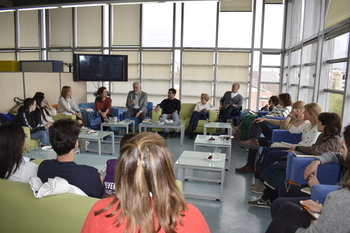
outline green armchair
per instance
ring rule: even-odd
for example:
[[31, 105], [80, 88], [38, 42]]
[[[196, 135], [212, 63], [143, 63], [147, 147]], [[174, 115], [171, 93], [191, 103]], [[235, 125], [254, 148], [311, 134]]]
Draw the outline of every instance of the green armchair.
[[[180, 121], [185, 122], [185, 130], [189, 125], [189, 123], [193, 112], [196, 105], [195, 103], [181, 103], [180, 117]], [[199, 120], [195, 133], [203, 133], [204, 125], [204, 123], [208, 121], [206, 120]], [[208, 111], [209, 121], [214, 122], [217, 120], [217, 114], [216, 110], [210, 110]], [[158, 112], [156, 112], [153, 108], [152, 113], [152, 120], [159, 120], [162, 113], [162, 109]], [[208, 128], [206, 133], [215, 133], [217, 129], [212, 128]], [[159, 128], [152, 128], [152, 131], [163, 131], [163, 129]]]

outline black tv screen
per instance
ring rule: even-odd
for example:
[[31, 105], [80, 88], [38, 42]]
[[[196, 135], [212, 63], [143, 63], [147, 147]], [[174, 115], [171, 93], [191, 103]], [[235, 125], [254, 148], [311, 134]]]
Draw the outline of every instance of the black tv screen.
[[73, 54], [73, 80], [76, 81], [128, 81], [128, 55], [107, 55], [85, 54]]

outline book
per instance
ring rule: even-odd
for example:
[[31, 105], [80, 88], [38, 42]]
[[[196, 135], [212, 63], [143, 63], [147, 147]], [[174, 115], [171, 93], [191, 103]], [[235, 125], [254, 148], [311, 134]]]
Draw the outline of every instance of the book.
[[300, 205], [303, 209], [305, 211], [310, 215], [312, 219], [317, 220], [319, 218], [320, 214], [321, 213], [318, 213], [314, 211], [313, 212], [310, 208], [306, 207], [308, 206]]
[[311, 187], [304, 187], [306, 188], [302, 188], [301, 191], [302, 192], [306, 193], [307, 194], [311, 195]]

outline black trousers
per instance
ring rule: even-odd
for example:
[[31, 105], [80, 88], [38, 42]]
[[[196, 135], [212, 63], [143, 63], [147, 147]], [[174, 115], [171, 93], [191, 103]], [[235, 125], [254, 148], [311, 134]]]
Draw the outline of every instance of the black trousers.
[[252, 121], [249, 128], [249, 138], [252, 138], [259, 139], [261, 134], [262, 134], [266, 137], [272, 138], [272, 129], [264, 122], [257, 123], [253, 121]]
[[308, 228], [309, 227], [311, 222], [311, 218], [305, 211], [301, 210], [300, 206], [296, 204], [289, 202], [285, 202], [278, 211], [266, 231], [266, 233], [295, 233], [296, 230], [300, 227], [304, 228]]

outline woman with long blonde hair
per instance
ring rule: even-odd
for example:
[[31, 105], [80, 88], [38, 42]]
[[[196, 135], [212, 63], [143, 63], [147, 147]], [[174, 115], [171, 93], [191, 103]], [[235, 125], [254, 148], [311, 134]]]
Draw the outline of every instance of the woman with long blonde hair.
[[191, 232], [206, 233], [210, 231], [206, 222], [199, 210], [193, 205], [186, 203], [185, 199], [175, 182], [172, 160], [172, 155], [165, 140], [160, 135], [153, 133], [145, 132], [137, 135], [128, 141], [121, 149], [121, 157], [117, 167], [115, 178], [116, 188], [115, 196], [103, 199], [99, 201], [93, 206], [88, 215], [82, 230], [83, 233], [94, 232], [138, 232], [147, 233], [164, 232], [168, 233], [181, 232]]
[[72, 95], [72, 88], [69, 86], [63, 86], [62, 89], [61, 94], [59, 98], [58, 105], [58, 112], [61, 113], [68, 113], [76, 115], [77, 122], [81, 125], [82, 125], [82, 115], [79, 108], [77, 106]]

